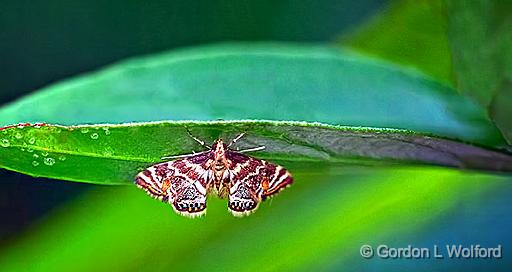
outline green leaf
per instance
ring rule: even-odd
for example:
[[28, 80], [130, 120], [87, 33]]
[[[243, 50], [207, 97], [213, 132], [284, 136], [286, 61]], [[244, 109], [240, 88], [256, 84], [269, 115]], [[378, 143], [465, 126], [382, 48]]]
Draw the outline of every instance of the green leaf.
[[[447, 87], [412, 72], [404, 71], [385, 63], [375, 62], [353, 54], [326, 47], [267, 44], [253, 45], [241, 44], [197, 48], [128, 61], [99, 72], [51, 86], [0, 110], [0, 122], [8, 123], [41, 121], [68, 124], [189, 119], [193, 121], [128, 124], [119, 126], [97, 125], [78, 127], [49, 126], [20, 128], [15, 126], [3, 130], [0, 163], [2, 167], [37, 176], [106, 184], [130, 183], [136, 173], [151, 164], [161, 161], [161, 157], [199, 151], [198, 145], [188, 136], [184, 127], [189, 127], [196, 136], [210, 143], [219, 136], [227, 140], [244, 131], [249, 133], [242, 145], [249, 146], [265, 145], [268, 150], [255, 155], [274, 160], [282, 160], [286, 167], [294, 168], [295, 162], [305, 161], [335, 165], [347, 163], [425, 163], [456, 167], [503, 171], [511, 170], [510, 155], [446, 139], [450, 138], [496, 148], [503, 144], [498, 132], [471, 101], [459, 96]], [[274, 121], [199, 122], [199, 120], [269, 119]], [[378, 128], [348, 127], [340, 125], [374, 126]], [[411, 130], [381, 129], [377, 127], [407, 128]]]
[[351, 163], [375, 165], [379, 163], [427, 163], [455, 167], [502, 171], [512, 171], [512, 156], [502, 153], [448, 140], [413, 133], [409, 131], [353, 127], [329, 126], [316, 123], [283, 122], [273, 121], [255, 121], [179, 122], [168, 122], [94, 126], [66, 127], [61, 126], [13, 127], [5, 129], [1, 132], [0, 167], [6, 168], [31, 175], [102, 184], [131, 184], [136, 173], [153, 164], [161, 161], [164, 156], [184, 154], [205, 149], [188, 136], [187, 129], [204, 141], [211, 143], [219, 137], [228, 141], [241, 132], [246, 132], [246, 136], [237, 142], [236, 147], [242, 149], [258, 146], [266, 146], [265, 152], [260, 152], [259, 157], [280, 161], [291, 170], [304, 171], [314, 169], [320, 165], [332, 167]]
[[201, 47], [130, 60], [93, 73], [50, 86], [0, 109], [0, 124], [7, 125], [22, 122], [43, 122], [66, 125], [169, 120], [229, 120], [254, 119], [319, 122], [334, 125], [408, 129], [413, 131], [432, 134], [495, 147], [505, 144], [499, 132], [486, 117], [484, 112], [470, 100], [460, 96], [453, 90], [420, 74], [384, 62], [380, 62], [345, 51], [323, 46], [304, 46], [289, 44], [246, 44], [242, 43]]
[[441, 14], [441, 1], [437, 0], [427, 1], [419, 1], [397, 0], [392, 2], [389, 6], [372, 19], [350, 33], [346, 33], [340, 38], [339, 43], [359, 51], [416, 68], [443, 82], [452, 84], [453, 78], [451, 63], [451, 55], [448, 38], [446, 34], [445, 18]]
[[512, 3], [508, 1], [458, 1], [447, 0], [448, 28], [451, 48], [453, 53], [453, 64], [458, 86], [462, 92], [472, 97], [488, 110], [489, 114], [510, 144], [512, 144], [512, 106], [512, 64], [512, 16], [510, 12], [512, 8]]
[[512, 78], [512, 23], [509, 11], [512, 7], [508, 1], [459, 1], [455, 0], [419, 2], [401, 0], [394, 1], [390, 7], [363, 26], [348, 34], [344, 35], [340, 41], [344, 45], [363, 52], [417, 68], [444, 82], [455, 83], [460, 92], [468, 95], [483, 106], [492, 120], [497, 124], [504, 136], [512, 144], [512, 123], [509, 116], [512, 116]]

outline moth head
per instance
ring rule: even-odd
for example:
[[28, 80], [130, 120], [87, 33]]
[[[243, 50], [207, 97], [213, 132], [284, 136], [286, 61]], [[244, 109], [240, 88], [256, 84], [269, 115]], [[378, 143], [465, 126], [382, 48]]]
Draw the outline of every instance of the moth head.
[[227, 145], [223, 143], [222, 139], [217, 139], [213, 144], [211, 148], [214, 152], [216, 161], [222, 161], [225, 155], [225, 150], [227, 149]]

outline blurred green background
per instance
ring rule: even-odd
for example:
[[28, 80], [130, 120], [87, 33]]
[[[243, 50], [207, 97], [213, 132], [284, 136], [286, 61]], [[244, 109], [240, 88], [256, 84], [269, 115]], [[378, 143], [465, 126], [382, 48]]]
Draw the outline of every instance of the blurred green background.
[[[512, 226], [512, 212], [509, 207], [512, 185], [510, 176], [428, 167], [369, 168], [348, 166], [313, 170], [291, 167], [297, 182], [271, 202], [267, 202], [251, 217], [236, 220], [228, 214], [223, 201], [211, 199], [206, 218], [193, 221], [174, 215], [169, 206], [150, 199], [133, 187], [110, 187], [35, 178], [0, 169], [3, 187], [0, 193], [0, 270], [10, 271], [19, 270], [142, 270], [150, 267], [159, 270], [197, 269], [204, 270], [354, 270], [361, 271], [418, 269], [430, 272], [432, 265], [439, 269], [498, 269], [512, 265], [508, 250], [512, 236], [507, 230]], [[6, 104], [48, 84], [129, 57], [181, 47], [221, 41], [254, 41], [267, 40], [329, 43], [355, 49], [369, 56], [385, 59], [419, 71], [447, 86], [457, 86], [443, 14], [443, 6], [436, 2], [416, 1], [322, 1], [198, 1], [194, 3], [159, 1], [144, 3], [137, 1], [113, 1], [98, 3], [83, 1], [64, 3], [53, 1], [2, 1], [0, 12], [0, 102]], [[382, 243], [397, 246], [425, 246], [455, 244], [503, 245], [505, 256], [502, 260], [365, 260], [358, 254], [361, 244], [377, 245]]]

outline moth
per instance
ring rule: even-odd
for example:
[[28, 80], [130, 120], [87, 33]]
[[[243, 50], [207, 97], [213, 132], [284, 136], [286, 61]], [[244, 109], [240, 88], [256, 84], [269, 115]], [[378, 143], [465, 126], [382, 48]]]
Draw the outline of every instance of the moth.
[[163, 158], [161, 159], [175, 158], [177, 159], [156, 164], [139, 173], [135, 178], [135, 185], [144, 190], [151, 196], [164, 202], [168, 202], [178, 214], [190, 217], [197, 217], [206, 213], [206, 201], [208, 195], [216, 195], [221, 198], [228, 198], [228, 210], [235, 216], [244, 216], [253, 213], [262, 201], [276, 194], [281, 190], [293, 183], [292, 175], [282, 166], [275, 164], [246, 155], [245, 152], [261, 150], [266, 147], [259, 147], [240, 151], [236, 151], [229, 148], [245, 134], [240, 134], [227, 145], [219, 138], [211, 146], [207, 146], [204, 142], [192, 136], [189, 131], [190, 136], [208, 150], [198, 153]]

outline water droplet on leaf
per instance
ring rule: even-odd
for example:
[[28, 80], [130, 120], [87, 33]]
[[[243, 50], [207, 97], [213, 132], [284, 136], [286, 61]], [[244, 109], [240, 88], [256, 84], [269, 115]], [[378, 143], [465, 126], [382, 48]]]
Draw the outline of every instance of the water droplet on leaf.
[[49, 153], [45, 151], [44, 151], [40, 154], [45, 157], [48, 156]]
[[89, 129], [85, 127], [83, 127], [83, 129], [82, 127], [80, 131], [85, 134], [86, 133], [90, 132], [89, 131]]
[[67, 158], [63, 155], [59, 156], [59, 158], [60, 161], [65, 161], [66, 159]]
[[23, 138], [23, 136], [20, 132], [16, 132], [15, 134], [15, 138], [18, 139], [19, 139]]
[[92, 133], [90, 137], [93, 139], [98, 139], [99, 136], [98, 133], [93, 133], [93, 135]]
[[34, 166], [38, 166], [39, 164], [40, 163], [36, 161], [32, 161], [32, 165]]
[[44, 163], [49, 166], [51, 166], [55, 163], [55, 159], [54, 159], [50, 157], [44, 159]]
[[34, 159], [35, 158], [39, 158], [39, 155], [35, 154], [33, 154]]
[[36, 141], [37, 140], [33, 137], [32, 137], [28, 140], [29, 144], [34, 144]]
[[9, 147], [10, 145], [10, 143], [8, 139], [2, 139], [0, 143], [1, 146], [4, 147]]

